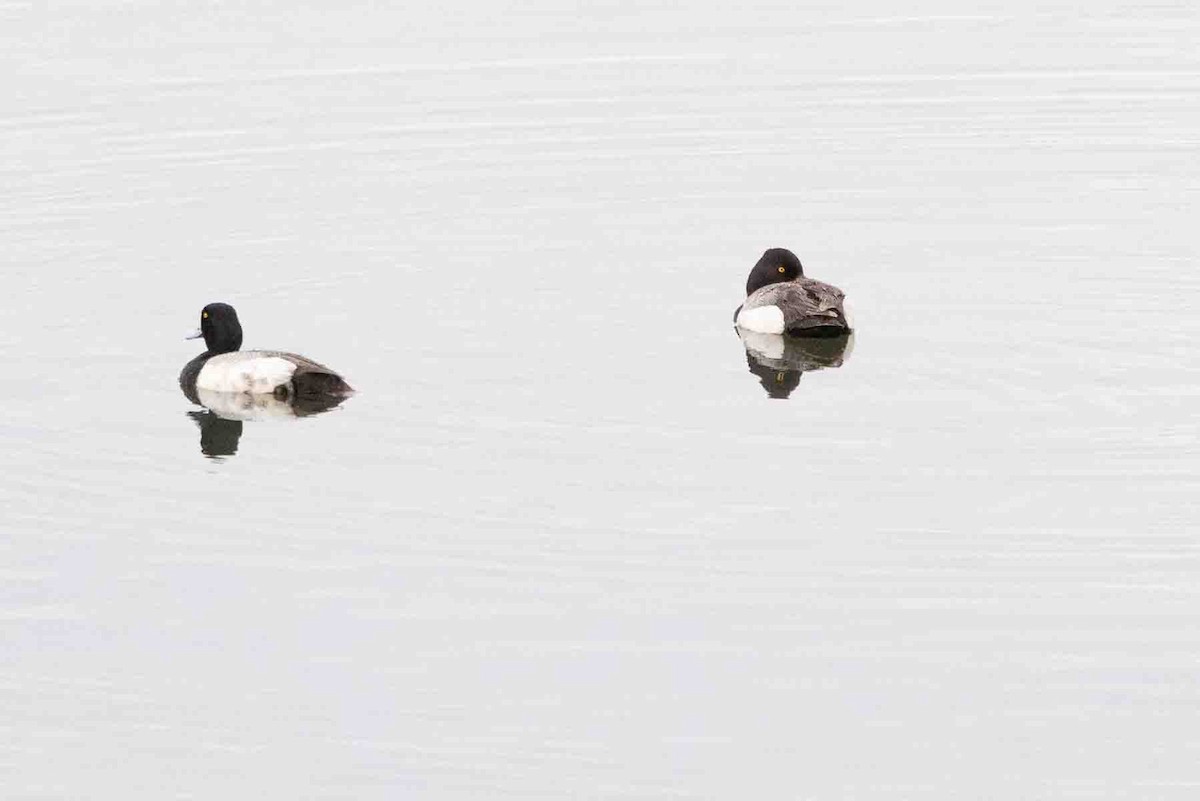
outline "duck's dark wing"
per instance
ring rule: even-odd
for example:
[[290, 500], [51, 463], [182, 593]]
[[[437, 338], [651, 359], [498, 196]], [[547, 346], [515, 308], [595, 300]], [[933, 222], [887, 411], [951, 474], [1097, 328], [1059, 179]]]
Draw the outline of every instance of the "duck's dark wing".
[[302, 398], [308, 396], [344, 396], [352, 393], [353, 389], [340, 375], [325, 366], [302, 357], [291, 357], [299, 359], [296, 371], [291, 378], [297, 397]]
[[767, 306], [777, 306], [783, 314], [785, 331], [790, 334], [812, 335], [821, 334], [836, 336], [850, 331], [843, 307], [844, 293], [834, 286], [815, 280], [802, 277], [793, 281], [774, 284], [762, 288], [749, 297], [744, 304], [745, 309]]
[[273, 356], [285, 359], [297, 366], [291, 378], [292, 390], [297, 397], [328, 396], [343, 396], [353, 393], [353, 388], [338, 374], [333, 370], [308, 358], [292, 353], [269, 351], [261, 351], [262, 355]]

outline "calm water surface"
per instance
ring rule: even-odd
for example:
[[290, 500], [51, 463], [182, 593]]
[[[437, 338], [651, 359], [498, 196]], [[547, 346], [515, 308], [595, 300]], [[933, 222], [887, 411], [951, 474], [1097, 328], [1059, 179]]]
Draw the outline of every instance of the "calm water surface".
[[[6, 410], [0, 425], [0, 781], [6, 798], [948, 798], [1194, 798], [1200, 790], [1200, 543], [1197, 168], [1200, 17], [1191, 3], [958, 6], [740, 4], [735, 7], [453, 3], [422, 12], [372, 3], [130, 3], [0, 3], [0, 387]], [[326, 415], [230, 424], [187, 402], [175, 385], [201, 305], [219, 299], [238, 306], [249, 347], [292, 349], [340, 369], [361, 392]], [[772, 245], [797, 249], [810, 274], [846, 289], [859, 327], [851, 353], [774, 389], [772, 366], [754, 373], [729, 320], [757, 255]]]

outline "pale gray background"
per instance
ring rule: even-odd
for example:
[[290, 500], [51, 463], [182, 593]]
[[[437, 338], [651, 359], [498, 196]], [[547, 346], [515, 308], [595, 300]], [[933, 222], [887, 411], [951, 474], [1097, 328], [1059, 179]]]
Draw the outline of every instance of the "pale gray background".
[[[0, 782], [3, 798], [216, 798], [1193, 799], [1200, 793], [1200, 479], [1197, 475], [1200, 14], [1194, 3], [856, 4], [437, 3], [432, 10], [378, 2], [2, 2], [0, 6], [0, 473]], [[205, 460], [175, 374], [199, 348], [180, 339], [212, 299], [237, 305], [251, 346], [292, 348], [343, 370], [362, 393], [331, 414], [295, 423], [247, 424], [237, 457]], [[861, 334], [844, 368], [809, 374], [788, 402], [767, 399], [728, 324], [751, 263], [772, 245], [796, 248], [812, 275], [841, 285], [852, 298]]]

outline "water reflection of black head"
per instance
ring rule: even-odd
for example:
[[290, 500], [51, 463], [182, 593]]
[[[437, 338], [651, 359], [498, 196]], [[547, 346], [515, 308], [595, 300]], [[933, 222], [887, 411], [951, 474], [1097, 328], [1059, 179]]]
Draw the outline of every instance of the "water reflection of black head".
[[760, 334], [738, 330], [746, 353], [747, 362], [750, 372], [758, 377], [764, 389], [772, 399], [787, 399], [798, 386], [803, 373], [816, 370], [840, 367], [849, 353], [853, 335], [834, 338], [800, 338], [786, 335]]
[[190, 395], [185, 391], [190, 400], [207, 408], [203, 411], [190, 411], [186, 414], [200, 427], [200, 444], [202, 453], [208, 457], [230, 456], [236, 454], [243, 430], [243, 422], [248, 420], [279, 419], [292, 419], [311, 416], [332, 410], [345, 400], [345, 396], [330, 395], [278, 397], [274, 395], [254, 395], [242, 393], [218, 393], [201, 390]]
[[200, 428], [200, 447], [203, 454], [209, 457], [231, 456], [236, 454], [244, 423], [240, 420], [227, 420], [208, 410], [187, 412], [187, 416], [193, 420]]

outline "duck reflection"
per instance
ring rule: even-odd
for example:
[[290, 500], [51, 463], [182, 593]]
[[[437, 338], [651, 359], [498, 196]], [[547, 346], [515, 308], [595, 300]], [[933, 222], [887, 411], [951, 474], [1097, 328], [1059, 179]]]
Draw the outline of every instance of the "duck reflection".
[[280, 397], [268, 394], [225, 393], [199, 389], [192, 393], [184, 393], [192, 402], [205, 407], [204, 411], [189, 411], [186, 415], [197, 424], [200, 430], [200, 449], [206, 457], [220, 457], [236, 455], [245, 422], [275, 419], [292, 419], [320, 414], [338, 406], [346, 397], [332, 395]]
[[852, 350], [853, 334], [827, 338], [810, 338], [776, 334], [759, 333], [737, 329], [746, 352], [747, 362], [750, 372], [758, 377], [764, 389], [771, 398], [787, 399], [798, 386], [802, 376], [806, 372], [841, 366]]
[[209, 457], [231, 456], [236, 454], [243, 428], [243, 422], [239, 420], [227, 420], [210, 411], [188, 411], [186, 415], [197, 424], [200, 430], [200, 447], [203, 454]]

